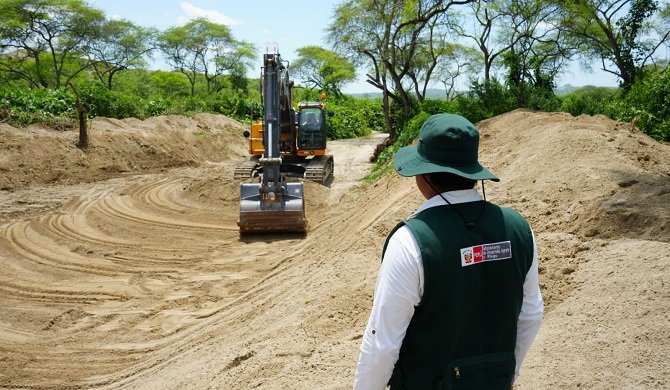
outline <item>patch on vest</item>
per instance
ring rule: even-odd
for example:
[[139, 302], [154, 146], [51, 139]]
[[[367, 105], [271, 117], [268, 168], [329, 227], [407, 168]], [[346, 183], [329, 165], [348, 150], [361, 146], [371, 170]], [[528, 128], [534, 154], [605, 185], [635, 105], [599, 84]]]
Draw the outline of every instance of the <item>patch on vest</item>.
[[484, 262], [508, 259], [512, 257], [511, 246], [511, 241], [504, 241], [506, 242], [501, 242], [481, 245], [460, 249], [462, 266], [464, 267]]

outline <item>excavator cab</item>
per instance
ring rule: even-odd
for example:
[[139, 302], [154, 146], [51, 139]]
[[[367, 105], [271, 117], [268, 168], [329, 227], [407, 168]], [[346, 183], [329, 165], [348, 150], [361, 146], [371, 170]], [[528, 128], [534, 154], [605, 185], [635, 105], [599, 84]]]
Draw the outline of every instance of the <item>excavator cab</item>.
[[304, 107], [306, 108], [301, 108], [298, 114], [298, 137], [297, 142], [299, 150], [322, 150], [326, 149], [326, 144], [325, 111], [319, 107]]

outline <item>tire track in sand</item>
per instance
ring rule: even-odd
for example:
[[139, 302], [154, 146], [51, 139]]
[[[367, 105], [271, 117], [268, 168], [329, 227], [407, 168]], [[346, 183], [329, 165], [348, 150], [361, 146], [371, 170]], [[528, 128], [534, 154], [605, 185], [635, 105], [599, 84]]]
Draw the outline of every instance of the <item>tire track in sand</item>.
[[[9, 308], [0, 323], [0, 350], [8, 352], [10, 358], [0, 361], [0, 380], [8, 387], [117, 386], [126, 379], [157, 366], [206, 339], [208, 326], [235, 321], [237, 307], [248, 294], [258, 297], [281, 285], [280, 291], [269, 296], [295, 300], [284, 274], [312, 252], [319, 243], [307, 237], [261, 236], [241, 239], [236, 224], [239, 211], [239, 183], [231, 181], [233, 162], [229, 167], [213, 166], [203, 169], [185, 169], [111, 189], [102, 187], [84, 192], [57, 211], [45, 213], [32, 220], [20, 220], [0, 226], [0, 264], [3, 268], [0, 290], [0, 304]], [[243, 317], [252, 322], [254, 312], [274, 303], [267, 296], [247, 311]], [[371, 142], [363, 155], [367, 158], [375, 143]], [[326, 214], [327, 221], [338, 211], [331, 208]], [[347, 172], [341, 169], [339, 174], [344, 178]], [[347, 191], [343, 186], [332, 191]]]

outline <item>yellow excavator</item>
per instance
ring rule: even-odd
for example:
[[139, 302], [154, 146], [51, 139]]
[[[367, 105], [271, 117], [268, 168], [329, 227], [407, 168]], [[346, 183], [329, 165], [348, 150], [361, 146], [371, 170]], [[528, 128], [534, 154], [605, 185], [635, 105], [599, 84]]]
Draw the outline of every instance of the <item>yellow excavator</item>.
[[299, 102], [297, 114], [293, 105], [293, 81], [289, 79], [288, 67], [281, 58], [276, 45], [268, 45], [264, 54], [261, 81], [261, 92], [263, 107], [263, 118], [252, 124], [251, 131], [245, 131], [244, 135], [248, 142], [250, 157], [235, 168], [234, 176], [237, 181], [259, 177], [259, 183], [241, 183], [240, 217], [238, 223], [241, 234], [275, 232], [306, 232], [303, 184], [300, 180], [288, 182], [288, 177], [310, 180], [328, 186], [334, 178], [334, 158], [326, 153], [326, 117], [335, 115], [332, 111], [326, 111], [322, 95], [322, 102]]

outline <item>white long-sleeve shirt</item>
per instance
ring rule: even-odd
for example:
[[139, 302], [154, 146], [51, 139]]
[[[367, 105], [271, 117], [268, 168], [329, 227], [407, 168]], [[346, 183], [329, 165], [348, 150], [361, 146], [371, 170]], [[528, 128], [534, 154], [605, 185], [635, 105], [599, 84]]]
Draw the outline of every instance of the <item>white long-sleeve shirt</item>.
[[[381, 390], [385, 389], [399, 355], [400, 348], [416, 306], [420, 303], [423, 293], [424, 281], [423, 266], [420, 249], [416, 240], [407, 226], [403, 226], [390, 238], [381, 266], [375, 288], [373, 305], [365, 333], [362, 341], [354, 386], [354, 390]], [[533, 341], [539, 330], [543, 315], [543, 302], [539, 288], [538, 269], [538, 258], [533, 236], [533, 261], [524, 281], [522, 306], [517, 325], [517, 340], [515, 349], [516, 367], [514, 381], [519, 375], [521, 365]], [[484, 200], [476, 189], [446, 192], [441, 195], [453, 204]], [[435, 196], [424, 203], [414, 214], [432, 207], [444, 205], [444, 200], [439, 196]]]

